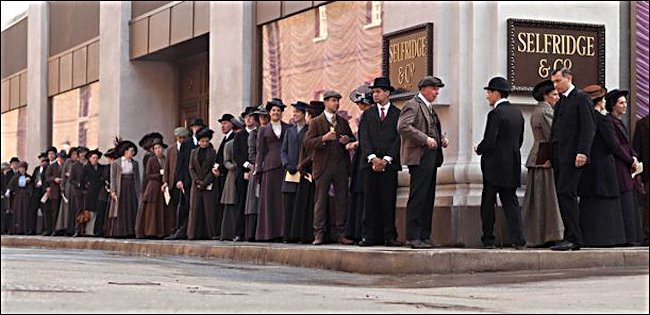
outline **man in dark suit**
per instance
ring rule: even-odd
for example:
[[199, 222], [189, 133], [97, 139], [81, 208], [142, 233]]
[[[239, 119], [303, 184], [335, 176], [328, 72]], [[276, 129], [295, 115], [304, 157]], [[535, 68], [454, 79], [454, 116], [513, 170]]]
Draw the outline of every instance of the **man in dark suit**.
[[250, 132], [254, 130], [256, 126], [255, 118], [253, 114], [258, 108], [250, 106], [245, 108], [244, 112], [240, 116], [244, 118], [245, 127], [240, 132], [235, 133], [233, 147], [233, 157], [237, 166], [237, 174], [236, 183], [238, 212], [235, 229], [235, 242], [243, 241], [245, 236], [245, 208], [247, 196], [247, 191], [250, 175], [250, 169], [244, 166], [248, 160], [248, 139]]
[[316, 182], [315, 192], [314, 229], [314, 245], [322, 245], [325, 241], [325, 225], [327, 221], [328, 207], [328, 194], [330, 185], [333, 184], [335, 193], [335, 201], [334, 213], [329, 214], [332, 238], [345, 245], [349, 245], [354, 242], [344, 237], [344, 230], [345, 214], [348, 207], [348, 168], [350, 160], [349, 154], [345, 147], [347, 143], [355, 140], [347, 120], [336, 114], [339, 107], [340, 93], [331, 90], [323, 93], [325, 111], [311, 122], [304, 140], [305, 149], [313, 150], [313, 175]]
[[586, 164], [596, 130], [592, 100], [589, 96], [575, 87], [572, 83], [572, 73], [568, 68], [553, 70], [551, 78], [552, 82], [560, 94], [560, 99], [554, 109], [553, 124], [551, 130], [551, 145], [552, 157], [551, 161], [554, 171], [559, 206], [562, 219], [565, 228], [564, 241], [552, 246], [551, 250], [579, 250], [582, 243], [582, 235], [579, 225], [579, 208], [577, 192], [583, 168]]
[[510, 90], [510, 84], [503, 77], [495, 77], [490, 80], [488, 86], [484, 88], [489, 105], [495, 108], [489, 112], [483, 140], [475, 148], [475, 152], [481, 156], [481, 169], [483, 173], [483, 187], [481, 203], [481, 217], [483, 234], [481, 240], [486, 248], [495, 248], [495, 240], [494, 233], [496, 196], [498, 192], [502, 203], [514, 247], [518, 249], [524, 249], [526, 243], [522, 230], [521, 210], [516, 194], [516, 190], [520, 185], [521, 163], [520, 149], [523, 142], [524, 126], [524, 119], [520, 110], [509, 103], [507, 98]]
[[406, 232], [407, 246], [414, 248], [432, 248], [433, 244], [430, 238], [433, 212], [434, 208], [437, 168], [441, 166], [443, 162], [442, 148], [446, 148], [449, 143], [447, 137], [441, 134], [441, 125], [438, 116], [433, 107], [433, 103], [439, 94], [439, 89], [444, 87], [444, 83], [437, 77], [427, 76], [418, 82], [419, 94], [405, 104], [400, 114], [397, 127], [401, 137], [400, 159], [402, 164], [408, 165], [410, 176], [410, 185], [409, 198], [407, 203]]
[[[397, 193], [397, 174], [401, 169], [399, 152], [400, 146], [400, 136], [397, 130], [397, 125], [401, 111], [389, 102], [390, 93], [394, 91], [388, 78], [380, 77], [375, 79], [371, 88], [376, 105], [363, 112], [359, 126], [359, 130], [362, 161], [360, 167], [366, 173], [364, 186], [365, 196], [365, 204], [362, 220], [362, 238], [358, 246], [371, 246], [378, 239], [383, 239], [386, 246], [402, 246], [401, 242], [397, 241], [397, 231], [395, 225], [396, 197]], [[382, 227], [381, 231], [376, 231], [374, 227]]]
[[215, 184], [216, 188], [216, 194], [217, 198], [215, 220], [217, 237], [221, 235], [221, 230], [224, 208], [220, 202], [223, 190], [224, 190], [226, 179], [228, 171], [224, 165], [224, 148], [226, 143], [233, 140], [236, 134], [233, 130], [233, 123], [230, 121], [235, 117], [232, 115], [227, 113], [222, 115], [222, 116], [218, 121], [221, 125], [221, 131], [224, 136], [217, 151], [216, 162], [218, 165], [218, 171], [215, 176], [216, 176]]
[[45, 206], [46, 210], [43, 214], [44, 218], [44, 228], [45, 232], [41, 235], [51, 235], [55, 228], [56, 220], [57, 219], [60, 205], [61, 195], [61, 184], [63, 175], [63, 165], [67, 157], [66, 152], [62, 150], [56, 155], [57, 159], [49, 165], [46, 171], [46, 181], [47, 185], [46, 192], [48, 195], [48, 202], [49, 207]]
[[37, 222], [38, 214], [38, 208], [43, 212], [42, 206], [46, 206], [40, 202], [40, 201], [45, 191], [45, 186], [46, 182], [45, 175], [47, 169], [48, 163], [47, 153], [43, 152], [38, 156], [39, 160], [39, 165], [35, 168], [33, 172], [32, 177], [34, 183], [34, 187], [30, 201], [29, 222], [27, 229], [27, 235], [32, 235], [36, 233]]
[[206, 126], [201, 118], [196, 118], [190, 121], [190, 128], [192, 132], [192, 136], [185, 140], [181, 145], [178, 153], [174, 176], [176, 183], [173, 184], [177, 189], [181, 191], [181, 196], [178, 208], [179, 208], [177, 218], [177, 229], [174, 234], [166, 238], [171, 240], [186, 239], [187, 237], [187, 227], [188, 219], [191, 188], [192, 182], [189, 171], [190, 155], [192, 150], [196, 148], [198, 145], [197, 133]]
[[639, 161], [643, 163], [644, 167], [642, 174], [641, 174], [645, 189], [645, 197], [643, 202], [642, 223], [644, 234], [643, 246], [648, 246], [649, 232], [650, 228], [649, 227], [650, 222], [649, 217], [650, 183], [650, 177], [648, 168], [650, 167], [650, 156], [649, 133], [649, 119], [647, 113], [646, 116], [637, 121], [635, 128], [633, 139], [633, 147], [635, 151], [639, 156]]

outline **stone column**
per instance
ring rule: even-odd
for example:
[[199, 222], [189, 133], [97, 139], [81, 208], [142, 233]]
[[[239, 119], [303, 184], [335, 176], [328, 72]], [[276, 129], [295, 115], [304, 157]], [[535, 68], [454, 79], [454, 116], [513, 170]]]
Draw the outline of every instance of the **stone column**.
[[47, 114], [51, 112], [48, 105], [47, 84], [47, 76], [49, 50], [48, 41], [49, 18], [48, 9], [48, 4], [45, 2], [33, 2], [29, 4], [28, 15], [28, 34], [27, 43], [28, 47], [27, 66], [27, 84], [28, 88], [27, 95], [27, 119], [26, 140], [29, 145], [26, 146], [26, 157], [20, 157], [26, 159], [31, 166], [36, 165], [37, 157], [40, 152], [45, 151], [50, 144], [51, 140], [51, 122]]

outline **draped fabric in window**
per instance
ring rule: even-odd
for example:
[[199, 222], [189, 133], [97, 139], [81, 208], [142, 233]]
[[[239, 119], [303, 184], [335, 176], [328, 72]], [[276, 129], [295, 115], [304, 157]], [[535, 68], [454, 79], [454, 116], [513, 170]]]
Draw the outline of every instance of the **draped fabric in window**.
[[55, 96], [54, 95], [53, 100], [52, 118], [53, 122], [52, 133], [52, 144], [58, 148], [64, 148], [68, 146], [76, 146], [80, 145], [93, 149], [98, 147], [99, 137], [99, 122], [98, 118], [99, 106], [99, 81]]
[[[263, 102], [278, 96], [288, 105], [296, 100], [309, 101], [321, 95], [322, 91], [332, 89], [342, 94], [340, 110], [347, 111], [352, 118], [350, 123], [356, 131], [356, 119], [360, 114], [358, 108], [347, 97], [351, 91], [364, 83], [371, 83], [374, 78], [381, 75], [382, 49], [382, 26], [368, 27], [368, 3], [364, 1], [327, 3], [326, 8], [327, 37], [316, 39], [316, 20], [319, 16], [317, 8], [263, 26]], [[289, 121], [293, 111], [289, 105], [282, 119]]]
[[649, 1], [635, 1], [636, 9], [636, 52], [635, 56], [636, 62], [636, 80], [637, 102], [638, 106], [637, 111], [637, 117], [640, 118], [648, 114], [649, 94], [649, 79], [648, 75], [649, 71], [649, 17], [648, 13], [649, 9]]

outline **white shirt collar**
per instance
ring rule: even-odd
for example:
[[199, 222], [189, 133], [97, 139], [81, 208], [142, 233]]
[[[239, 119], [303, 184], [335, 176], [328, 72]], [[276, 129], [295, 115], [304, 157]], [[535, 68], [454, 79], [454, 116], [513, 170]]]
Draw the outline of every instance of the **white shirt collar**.
[[180, 151], [181, 147], [181, 142], [177, 141], [176, 146], [177, 150]]
[[225, 139], [226, 139], [234, 132], [232, 130], [230, 131], [225, 135]]
[[246, 127], [246, 131], [249, 133], [257, 128], [254, 127], [252, 128]]
[[388, 113], [389, 107], [390, 109], [391, 104], [389, 101], [386, 105], [382, 105], [378, 103], [377, 106], [377, 110], [381, 118], [381, 114], [383, 108], [384, 114], [385, 115], [389, 114]]
[[509, 100], [506, 98], [502, 98], [500, 99], [495, 103], [494, 108], [495, 108], [500, 104], [504, 102], [506, 102]]
[[330, 113], [326, 110], [325, 109], [324, 113], [328, 121], [331, 123], [336, 114], [334, 113]]
[[198, 145], [198, 138], [197, 140], [196, 135], [193, 135], [192, 138], [195, 146]]
[[428, 107], [430, 108], [431, 107], [431, 103], [420, 93], [419, 92], [418, 96], [427, 106]]
[[561, 93], [566, 97], [568, 97], [568, 96], [572, 91], [575, 87], [576, 86], [572, 85], [567, 90], [565, 93]]

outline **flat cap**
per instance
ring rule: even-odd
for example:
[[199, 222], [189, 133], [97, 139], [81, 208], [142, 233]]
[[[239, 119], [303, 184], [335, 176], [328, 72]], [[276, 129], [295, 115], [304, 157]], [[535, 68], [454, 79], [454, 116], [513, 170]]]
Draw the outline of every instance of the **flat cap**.
[[328, 90], [323, 93], [323, 100], [327, 100], [329, 98], [334, 97], [340, 100], [342, 98], [341, 94], [333, 90]]
[[430, 86], [434, 87], [438, 87], [440, 88], [445, 86], [445, 85], [440, 78], [435, 77], [431, 76], [425, 76], [425, 77], [421, 79], [418, 83], [418, 89], [422, 89], [421, 88]]

